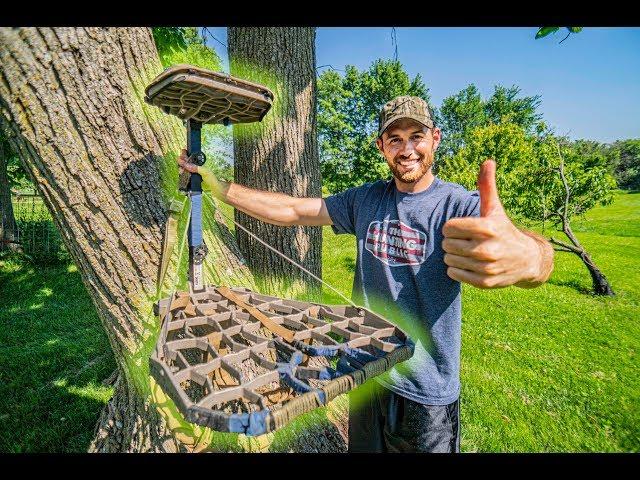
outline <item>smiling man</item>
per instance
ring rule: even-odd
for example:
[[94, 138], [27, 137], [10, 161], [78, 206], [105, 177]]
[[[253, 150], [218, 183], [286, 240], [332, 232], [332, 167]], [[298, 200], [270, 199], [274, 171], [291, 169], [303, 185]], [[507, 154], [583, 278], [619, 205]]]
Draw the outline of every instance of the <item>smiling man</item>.
[[418, 97], [402, 96], [389, 101], [380, 112], [377, 146], [390, 168], [393, 178], [363, 185], [326, 198], [296, 198], [279, 193], [254, 190], [234, 183], [219, 182], [208, 170], [188, 163], [185, 150], [179, 160], [181, 166], [191, 172], [198, 172], [217, 198], [263, 221], [279, 225], [332, 225], [334, 232], [353, 234], [358, 242], [353, 294], [357, 303], [411, 326], [417, 340], [414, 356], [385, 374], [368, 382], [350, 394], [349, 452], [458, 452], [460, 443], [459, 410], [460, 381], [461, 281], [482, 288], [495, 288], [513, 285], [528, 288], [538, 286], [548, 279], [553, 267], [553, 247], [536, 233], [520, 231], [509, 219], [500, 203], [495, 182], [495, 162], [487, 159], [480, 168], [477, 191], [473, 192], [435, 177], [432, 171], [433, 159], [441, 137], [427, 103]]

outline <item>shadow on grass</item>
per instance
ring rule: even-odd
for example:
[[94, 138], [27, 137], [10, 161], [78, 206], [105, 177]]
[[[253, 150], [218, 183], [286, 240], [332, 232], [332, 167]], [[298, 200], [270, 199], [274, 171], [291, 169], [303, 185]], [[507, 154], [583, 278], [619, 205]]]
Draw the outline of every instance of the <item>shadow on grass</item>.
[[576, 280], [563, 280], [549, 279], [548, 283], [558, 286], [563, 286], [571, 288], [575, 290], [579, 293], [591, 296], [593, 296], [593, 289], [585, 287], [582, 283]]
[[343, 258], [343, 265], [351, 272], [355, 272], [356, 263], [354, 258], [348, 256]]
[[0, 452], [86, 452], [93, 435], [93, 431], [100, 412], [111, 394], [111, 388], [101, 384], [116, 367], [105, 332], [77, 271], [68, 265], [39, 268], [5, 257], [0, 263], [0, 295], [3, 299], [0, 320]]

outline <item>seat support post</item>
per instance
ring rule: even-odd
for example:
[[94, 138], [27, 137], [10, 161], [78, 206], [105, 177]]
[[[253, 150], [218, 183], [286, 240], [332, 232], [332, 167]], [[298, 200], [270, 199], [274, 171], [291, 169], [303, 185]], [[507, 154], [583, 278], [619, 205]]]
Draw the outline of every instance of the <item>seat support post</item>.
[[[196, 173], [191, 173], [187, 193], [191, 202], [191, 211], [188, 229], [189, 255], [189, 278], [194, 292], [203, 291], [205, 287], [203, 268], [203, 263], [207, 250], [203, 242], [202, 225], [202, 178], [200, 174]], [[201, 154], [201, 133], [202, 123], [191, 119], [186, 120], [187, 132], [187, 151], [190, 158], [204, 158]]]

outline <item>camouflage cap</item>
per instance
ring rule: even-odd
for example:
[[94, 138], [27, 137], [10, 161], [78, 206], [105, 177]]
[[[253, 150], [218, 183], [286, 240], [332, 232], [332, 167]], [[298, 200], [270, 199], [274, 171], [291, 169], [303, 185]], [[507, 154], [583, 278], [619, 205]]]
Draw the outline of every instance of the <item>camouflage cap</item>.
[[390, 124], [399, 119], [404, 118], [409, 118], [415, 120], [429, 128], [433, 128], [435, 126], [430, 108], [426, 101], [418, 97], [412, 96], [398, 96], [385, 104], [382, 109], [379, 116], [379, 122], [378, 135], [381, 136], [384, 131]]

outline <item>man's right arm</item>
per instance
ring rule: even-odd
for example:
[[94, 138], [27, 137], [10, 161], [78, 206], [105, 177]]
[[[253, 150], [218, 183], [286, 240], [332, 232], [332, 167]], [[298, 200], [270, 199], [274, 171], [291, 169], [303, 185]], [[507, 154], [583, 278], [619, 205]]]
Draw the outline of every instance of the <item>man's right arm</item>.
[[254, 189], [231, 182], [219, 181], [212, 172], [206, 168], [192, 164], [186, 162], [186, 151], [183, 150], [183, 154], [180, 158], [179, 163], [181, 167], [193, 173], [197, 172], [203, 177], [203, 182], [216, 198], [253, 217], [265, 222], [282, 226], [303, 225], [312, 226], [333, 225], [323, 198], [297, 198], [286, 194]]

